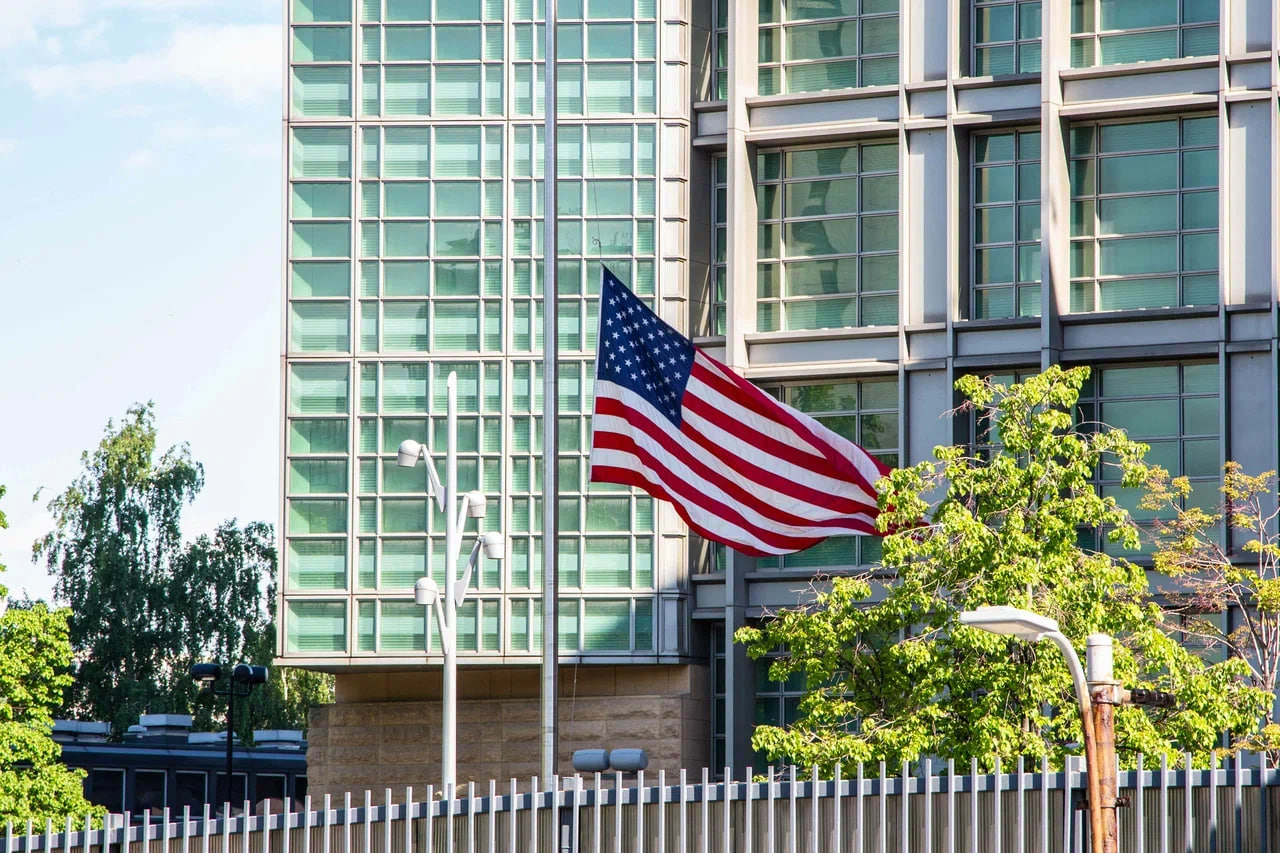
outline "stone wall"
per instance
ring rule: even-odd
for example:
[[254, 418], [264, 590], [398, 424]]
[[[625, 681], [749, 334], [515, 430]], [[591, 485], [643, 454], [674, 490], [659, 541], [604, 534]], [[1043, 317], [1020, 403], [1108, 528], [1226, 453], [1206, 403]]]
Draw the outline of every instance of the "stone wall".
[[[416, 797], [424, 796], [427, 783], [438, 784], [441, 742], [440, 673], [429, 671], [338, 675], [335, 704], [312, 709], [308, 737], [308, 782], [311, 795], [340, 797], [347, 790], [360, 798], [368, 788], [379, 798], [388, 786], [402, 800], [405, 786], [414, 786]], [[626, 666], [563, 667], [560, 676], [560, 773], [571, 774], [570, 757], [575, 749], [594, 747], [640, 747], [649, 751], [649, 771], [703, 768], [709, 759], [711, 698], [707, 666]], [[539, 709], [537, 668], [507, 668], [490, 670], [459, 669], [457, 778], [460, 784], [519, 778], [524, 786], [539, 772]]]

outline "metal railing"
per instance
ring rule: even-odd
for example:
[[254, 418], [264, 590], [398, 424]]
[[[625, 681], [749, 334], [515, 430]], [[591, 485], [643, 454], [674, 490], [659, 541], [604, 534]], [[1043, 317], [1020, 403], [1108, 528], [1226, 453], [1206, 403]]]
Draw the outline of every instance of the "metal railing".
[[[988, 775], [956, 768], [952, 762], [926, 761], [891, 775], [885, 765], [863, 766], [821, 780], [816, 771], [767, 771], [762, 781], [714, 783], [705, 769], [696, 780], [686, 773], [625, 779], [620, 775], [554, 778], [551, 785], [488, 782], [479, 788], [473, 783], [439, 797], [431, 785], [417, 802], [414, 789], [384, 790], [377, 804], [372, 793], [311, 801], [274, 811], [267, 800], [254, 815], [245, 802], [243, 815], [219, 818], [210, 814], [151, 812], [110, 816], [106, 829], [77, 828], [69, 818], [63, 827], [7, 826], [3, 853], [514, 853], [564, 851], [600, 853], [820, 853], [1043, 853], [1088, 850], [1088, 829], [1083, 807], [1084, 778], [1080, 759], [1070, 759], [1065, 770], [1017, 766]], [[1120, 772], [1120, 850], [1138, 853], [1269, 853], [1280, 848], [1280, 772], [1251, 753], [1211, 769], [1191, 769], [1185, 756], [1138, 762], [1134, 770]]]

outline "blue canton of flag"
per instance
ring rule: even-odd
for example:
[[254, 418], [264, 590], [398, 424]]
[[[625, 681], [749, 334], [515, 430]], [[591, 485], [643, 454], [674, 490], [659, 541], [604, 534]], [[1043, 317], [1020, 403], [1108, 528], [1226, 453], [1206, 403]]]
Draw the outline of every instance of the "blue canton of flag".
[[678, 429], [683, 417], [681, 404], [693, 365], [694, 348], [691, 342], [659, 317], [633, 294], [608, 269], [604, 269], [601, 297], [597, 379], [610, 381], [633, 391], [666, 416]]

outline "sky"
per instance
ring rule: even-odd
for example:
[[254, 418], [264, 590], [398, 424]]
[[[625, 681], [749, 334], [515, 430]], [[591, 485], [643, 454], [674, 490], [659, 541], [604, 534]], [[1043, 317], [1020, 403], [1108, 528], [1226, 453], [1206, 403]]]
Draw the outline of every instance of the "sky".
[[206, 487], [184, 516], [188, 539], [230, 518], [276, 522], [279, 413], [281, 217], [281, 7], [274, 0], [0, 0], [0, 219], [0, 484], [8, 487], [0, 505], [11, 526], [0, 532], [0, 581], [16, 596], [51, 597], [52, 577], [31, 559], [31, 544], [52, 528], [46, 504], [77, 476], [81, 453], [96, 446], [110, 418], [119, 421], [134, 402], [154, 401], [161, 450], [185, 441], [205, 468]]

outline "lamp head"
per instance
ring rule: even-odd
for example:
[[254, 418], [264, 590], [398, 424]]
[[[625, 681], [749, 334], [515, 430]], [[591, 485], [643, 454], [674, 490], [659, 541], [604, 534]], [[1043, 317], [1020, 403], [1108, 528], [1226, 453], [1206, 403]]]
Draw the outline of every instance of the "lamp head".
[[268, 672], [267, 667], [258, 665], [238, 664], [233, 671], [233, 679], [237, 682], [250, 685], [258, 685], [266, 683], [268, 678]]
[[495, 532], [485, 532], [481, 538], [481, 543], [485, 557], [494, 560], [503, 560], [505, 557], [505, 538], [502, 534]]
[[484, 518], [486, 513], [486, 499], [484, 494], [479, 491], [468, 491], [465, 497], [467, 505], [467, 515], [471, 518]]
[[1029, 611], [1009, 606], [983, 606], [974, 610], [962, 612], [959, 617], [961, 623], [995, 634], [1015, 637], [1029, 641], [1039, 640], [1043, 635], [1059, 632], [1059, 625], [1055, 620]]
[[439, 587], [431, 577], [425, 576], [420, 578], [415, 582], [414, 591], [416, 604], [423, 606], [430, 607], [434, 605], [439, 596]]
[[400, 443], [397, 452], [397, 466], [410, 468], [415, 466], [423, 454], [423, 448], [422, 444], [412, 439], [406, 439]]
[[190, 675], [192, 679], [205, 686], [210, 685], [221, 677], [221, 668], [218, 664], [205, 662], [192, 665], [190, 669]]

